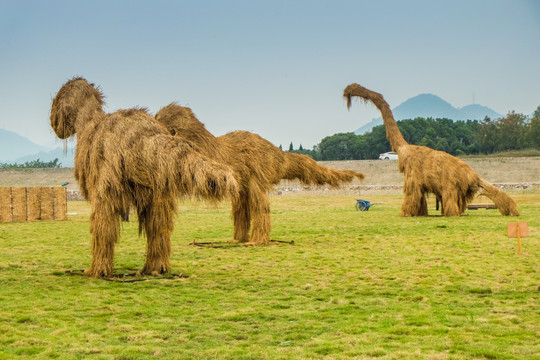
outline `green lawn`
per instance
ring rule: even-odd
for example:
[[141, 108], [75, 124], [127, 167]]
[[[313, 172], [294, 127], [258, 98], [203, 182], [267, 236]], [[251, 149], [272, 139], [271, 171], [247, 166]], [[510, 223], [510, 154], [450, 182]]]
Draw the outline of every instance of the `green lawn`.
[[[463, 217], [400, 218], [401, 196], [370, 196], [368, 200], [379, 203], [366, 212], [355, 211], [355, 197], [272, 197], [272, 239], [295, 243], [273, 242], [269, 247], [248, 247], [231, 244], [232, 224], [227, 203], [216, 208], [181, 204], [173, 239], [172, 273], [188, 276], [183, 278], [164, 277], [135, 282], [114, 282], [69, 275], [66, 271], [79, 271], [89, 266], [90, 256], [88, 221], [89, 209], [85, 203], [69, 203], [69, 221], [0, 224], [0, 359], [26, 358], [105, 359], [412, 359], [540, 359], [540, 194], [513, 195], [523, 215], [518, 220], [528, 222], [530, 236], [522, 239], [523, 254], [518, 256], [516, 239], [507, 238], [506, 224], [518, 219], [503, 217], [495, 210], [468, 211]], [[118, 274], [133, 272], [144, 264], [145, 239], [138, 237], [136, 221], [123, 224], [122, 237], [116, 248], [116, 270]], [[213, 247], [188, 245], [193, 240], [215, 243]]]

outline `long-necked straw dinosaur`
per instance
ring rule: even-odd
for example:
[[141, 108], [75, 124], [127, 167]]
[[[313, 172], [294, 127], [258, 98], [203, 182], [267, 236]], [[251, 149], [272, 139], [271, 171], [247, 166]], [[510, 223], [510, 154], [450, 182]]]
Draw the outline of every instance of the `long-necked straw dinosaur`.
[[406, 142], [399, 129], [388, 104], [380, 94], [353, 83], [345, 88], [343, 95], [347, 100], [347, 107], [350, 108], [352, 98], [357, 97], [367, 102], [371, 102], [380, 110], [386, 130], [386, 135], [393, 151], [398, 153], [398, 167], [400, 172], [404, 174], [404, 182], [403, 191], [405, 195], [401, 212], [401, 216], [424, 216], [428, 215], [426, 195], [432, 192], [441, 202], [442, 214], [448, 216], [458, 216], [464, 213], [469, 203], [479, 192], [491, 199], [499, 210], [501, 214], [519, 216], [519, 212], [516, 204], [513, 199], [481, 177], [465, 162], [447, 153], [423, 146], [411, 145]]

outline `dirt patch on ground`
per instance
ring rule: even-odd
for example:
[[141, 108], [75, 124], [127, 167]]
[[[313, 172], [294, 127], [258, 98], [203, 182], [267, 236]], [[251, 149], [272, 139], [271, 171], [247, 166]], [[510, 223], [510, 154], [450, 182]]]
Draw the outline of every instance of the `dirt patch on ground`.
[[[354, 195], [377, 194], [402, 194], [403, 175], [397, 170], [397, 161], [389, 160], [352, 160], [350, 161], [324, 161], [319, 163], [338, 169], [349, 169], [362, 172], [367, 176], [362, 183], [356, 180], [352, 183], [337, 190], [324, 187], [304, 187], [297, 181], [284, 180], [275, 187], [275, 194], [291, 196], [314, 195]], [[508, 192], [539, 191], [540, 177], [540, 157], [515, 157], [511, 158], [470, 158], [464, 159], [479, 175]], [[71, 168], [59, 168], [55, 169], [28, 169], [0, 170], [0, 186], [58, 186], [68, 181], [67, 189], [70, 198], [78, 193], [79, 189]]]

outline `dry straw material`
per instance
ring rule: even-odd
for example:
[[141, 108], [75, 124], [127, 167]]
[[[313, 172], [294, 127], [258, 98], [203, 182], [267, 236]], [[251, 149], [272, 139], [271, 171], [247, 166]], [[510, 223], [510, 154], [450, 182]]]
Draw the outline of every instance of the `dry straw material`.
[[397, 152], [399, 157], [398, 164], [399, 171], [404, 174], [404, 184], [403, 191], [405, 196], [401, 212], [401, 216], [428, 216], [426, 194], [433, 193], [441, 203], [442, 214], [448, 216], [458, 216], [464, 213], [468, 204], [479, 191], [491, 199], [503, 215], [512, 215], [519, 216], [519, 212], [514, 201], [507, 195], [482, 178], [463, 161], [447, 153], [431, 149], [424, 146], [409, 145], [402, 136], [388, 104], [381, 94], [369, 90], [357, 84], [353, 83], [346, 87], [342, 96], [346, 97], [348, 109], [351, 105], [351, 99], [355, 96], [367, 102], [373, 103], [381, 112], [386, 130], [386, 134], [393, 151]]
[[41, 187], [27, 187], [27, 221], [35, 221], [41, 218]]
[[67, 220], [67, 189], [64, 187], [52, 187], [53, 203], [53, 218], [56, 220]]
[[328, 185], [338, 188], [341, 184], [350, 182], [355, 178], [362, 180], [364, 175], [358, 172], [347, 170], [336, 170], [319, 164], [309, 157], [298, 154], [284, 152], [258, 135], [244, 131], [235, 131], [219, 137], [214, 137], [196, 117], [190, 108], [180, 106], [173, 103], [159, 110], [155, 117], [169, 132], [177, 137], [193, 142], [208, 156], [230, 166], [233, 170], [240, 189], [239, 196], [232, 199], [232, 213], [234, 224], [234, 239], [240, 242], [260, 245], [264, 245], [270, 242], [269, 234], [271, 229], [270, 208], [268, 192], [283, 179], [299, 179], [304, 185]]
[[16, 187], [12, 188], [6, 187], [0, 187], [0, 222], [15, 222], [45, 220], [63, 220], [67, 219], [67, 193], [65, 188], [59, 187]]
[[107, 277], [113, 274], [114, 247], [119, 237], [119, 220], [131, 206], [136, 209], [139, 221], [139, 231], [145, 233], [147, 239], [146, 262], [140, 274], [156, 274], [168, 272], [171, 249], [171, 233], [173, 229], [173, 216], [177, 206], [176, 201], [179, 196], [218, 201], [228, 196], [237, 197], [237, 185], [231, 169], [202, 154], [198, 144], [172, 135], [163, 127], [157, 124], [152, 116], [144, 109], [136, 108], [108, 113], [103, 112], [103, 96], [97, 88], [82, 78], [73, 78], [64, 84], [53, 99], [50, 117], [51, 126], [58, 137], [64, 139], [77, 134], [74, 174], [83, 195], [91, 203], [90, 228], [92, 235], [92, 264], [86, 275], [92, 277]]
[[12, 215], [11, 192], [11, 188], [9, 187], [0, 187], [0, 223], [12, 222]]
[[54, 207], [52, 188], [50, 187], [40, 187], [40, 200], [41, 198], [40, 207], [40, 220], [54, 220], [54, 212], [53, 205]]
[[27, 191], [25, 187], [12, 187], [11, 190], [12, 212], [12, 222], [22, 222], [27, 220]]

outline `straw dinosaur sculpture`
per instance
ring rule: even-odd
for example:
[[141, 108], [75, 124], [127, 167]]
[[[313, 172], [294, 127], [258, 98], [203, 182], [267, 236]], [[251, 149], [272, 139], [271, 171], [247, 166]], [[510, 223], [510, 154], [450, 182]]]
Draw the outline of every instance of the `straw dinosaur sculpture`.
[[190, 141], [197, 145], [200, 149], [204, 149], [204, 153], [222, 163], [227, 164], [234, 170], [236, 179], [239, 185], [239, 196], [232, 199], [232, 214], [234, 225], [234, 239], [238, 242], [257, 245], [264, 245], [270, 242], [269, 234], [271, 229], [270, 204], [267, 194], [271, 189], [283, 179], [299, 179], [303, 184], [312, 185], [320, 185], [327, 184], [333, 187], [337, 187], [344, 183], [351, 182], [354, 178], [363, 179], [364, 175], [355, 171], [334, 169], [318, 164], [308, 156], [284, 152], [258, 135], [247, 131], [235, 131], [219, 137], [214, 137], [196, 117], [190, 109], [173, 103], [163, 108], [155, 115], [155, 119], [166, 127], [172, 134]]
[[74, 174], [83, 195], [91, 203], [90, 228], [92, 235], [92, 265], [85, 273], [90, 277], [110, 277], [113, 273], [114, 247], [120, 232], [119, 221], [131, 205], [137, 210], [139, 221], [139, 233], [145, 233], [147, 238], [146, 261], [139, 274], [163, 274], [170, 270], [171, 235], [177, 198], [182, 195], [213, 201], [218, 201], [229, 195], [233, 198], [237, 195], [238, 188], [231, 169], [210, 159], [199, 152], [198, 145], [184, 139], [172, 136], [149, 115], [145, 109], [136, 108], [107, 113], [103, 111], [103, 95], [94, 85], [81, 78], [74, 78], [64, 84], [53, 99], [50, 116], [51, 126], [59, 138], [65, 139], [77, 134]]
[[350, 108], [352, 97], [357, 97], [367, 102], [373, 103], [381, 112], [386, 130], [386, 136], [391, 145], [393, 151], [398, 153], [398, 163], [399, 171], [404, 174], [404, 184], [403, 191], [405, 196], [401, 212], [401, 216], [428, 216], [426, 194], [433, 193], [441, 203], [442, 214], [446, 216], [458, 216], [464, 213], [468, 204], [479, 191], [493, 201], [501, 214], [506, 216], [510, 215], [519, 216], [519, 211], [514, 201], [507, 195], [482, 178], [463, 161], [447, 153], [422, 146], [411, 145], [406, 142], [398, 128], [390, 107], [381, 94], [369, 90], [357, 84], [353, 83], [346, 87], [343, 95], [347, 100], [347, 107]]

